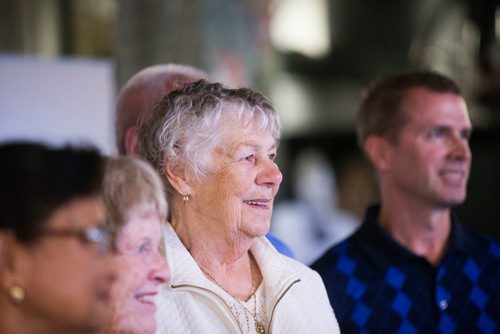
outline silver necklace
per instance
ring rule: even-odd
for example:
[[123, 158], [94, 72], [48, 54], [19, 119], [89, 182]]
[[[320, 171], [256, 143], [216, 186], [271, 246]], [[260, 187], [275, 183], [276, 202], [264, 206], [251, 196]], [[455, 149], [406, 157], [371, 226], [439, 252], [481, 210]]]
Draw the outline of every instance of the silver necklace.
[[[257, 311], [257, 304], [256, 293], [257, 287], [256, 289], [255, 284], [254, 273], [252, 263], [250, 258], [250, 266], [252, 282], [252, 289], [251, 294], [254, 301], [254, 305], [253, 312], [249, 310], [244, 304], [240, 302], [238, 298], [233, 297], [232, 294], [227, 291], [219, 282], [200, 266], [200, 268], [206, 276], [225, 292], [241, 306], [244, 310], [249, 312], [252, 316], [254, 320], [255, 329], [258, 334], [265, 334], [265, 327], [263, 323], [259, 318]], [[241, 323], [238, 318], [237, 314], [234, 314], [230, 307], [230, 311], [231, 311], [235, 317], [238, 326], [241, 332], [243, 332]]]

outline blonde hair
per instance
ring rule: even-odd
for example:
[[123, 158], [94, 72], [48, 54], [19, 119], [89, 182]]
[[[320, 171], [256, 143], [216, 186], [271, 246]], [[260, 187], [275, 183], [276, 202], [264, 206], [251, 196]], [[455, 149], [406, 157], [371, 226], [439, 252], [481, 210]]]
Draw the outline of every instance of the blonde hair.
[[160, 177], [152, 167], [148, 163], [137, 158], [125, 156], [108, 159], [103, 185], [103, 198], [111, 225], [117, 230], [123, 227], [133, 214], [139, 213], [141, 215], [157, 214], [161, 222], [165, 221], [167, 217], [168, 211], [163, 184]]

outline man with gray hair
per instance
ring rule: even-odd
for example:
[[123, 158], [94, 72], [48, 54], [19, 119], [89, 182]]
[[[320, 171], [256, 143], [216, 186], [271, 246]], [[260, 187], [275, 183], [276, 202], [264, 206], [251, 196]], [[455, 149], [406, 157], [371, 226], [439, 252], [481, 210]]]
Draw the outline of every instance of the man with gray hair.
[[130, 78], [120, 90], [116, 104], [115, 115], [115, 133], [117, 146], [119, 154], [136, 154], [136, 129], [139, 122], [142, 111], [150, 105], [162, 98], [165, 95], [179, 88], [184, 84], [208, 78], [208, 75], [203, 71], [188, 65], [172, 64], [161, 64], [147, 67], [138, 72]]

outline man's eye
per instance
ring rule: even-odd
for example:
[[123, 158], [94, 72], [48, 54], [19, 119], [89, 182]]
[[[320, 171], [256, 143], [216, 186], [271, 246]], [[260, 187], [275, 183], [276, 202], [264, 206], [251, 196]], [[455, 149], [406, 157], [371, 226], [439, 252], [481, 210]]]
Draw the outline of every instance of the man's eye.
[[461, 137], [464, 139], [469, 140], [471, 136], [471, 131], [467, 130], [463, 130], [462, 132], [461, 130]]
[[271, 161], [274, 161], [276, 157], [276, 153], [271, 153], [273, 154], [269, 154], [268, 156]]
[[437, 129], [433, 129], [430, 133], [430, 137], [435, 138], [441, 138], [443, 136], [444, 132], [441, 128], [435, 128]]

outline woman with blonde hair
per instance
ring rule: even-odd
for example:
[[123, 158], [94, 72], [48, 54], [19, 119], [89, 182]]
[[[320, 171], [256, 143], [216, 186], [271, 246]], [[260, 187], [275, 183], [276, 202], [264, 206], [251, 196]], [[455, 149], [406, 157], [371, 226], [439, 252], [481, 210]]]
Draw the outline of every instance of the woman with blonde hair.
[[165, 260], [161, 254], [159, 248], [161, 244], [161, 226], [166, 220], [168, 210], [161, 179], [149, 164], [136, 158], [128, 157], [118, 157], [108, 159], [103, 188], [103, 196], [111, 224], [116, 231], [116, 245], [118, 278], [113, 286], [111, 296], [111, 305], [112, 315], [107, 331], [111, 333], [123, 333], [146, 334], [154, 333], [156, 329], [155, 314], [156, 308], [154, 300], [160, 285], [170, 280], [170, 273]]

